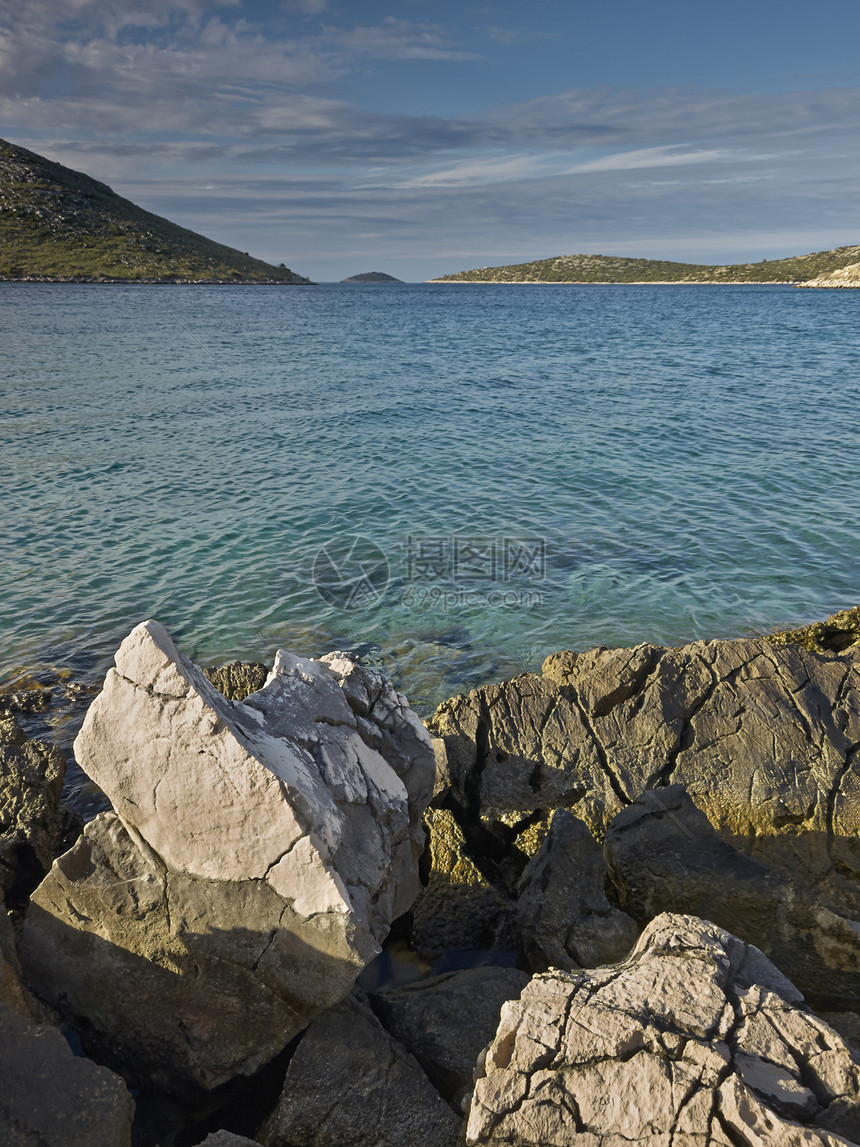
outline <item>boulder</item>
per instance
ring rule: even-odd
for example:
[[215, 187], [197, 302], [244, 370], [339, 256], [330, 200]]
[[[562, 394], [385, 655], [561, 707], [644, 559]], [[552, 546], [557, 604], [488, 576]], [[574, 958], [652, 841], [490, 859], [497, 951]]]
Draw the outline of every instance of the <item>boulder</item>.
[[860, 652], [856, 645], [839, 652], [810, 650], [799, 644], [779, 645], [763, 637], [746, 640], [698, 642], [674, 650], [646, 644], [634, 648], [555, 654], [545, 661], [541, 677], [530, 673], [453, 698], [439, 707], [428, 727], [445, 743], [452, 798], [467, 824], [482, 824], [503, 838], [514, 818], [565, 807], [584, 820], [599, 841], [611, 819], [645, 790], [682, 782], [720, 835], [754, 856], [804, 882], [825, 907], [848, 918], [860, 918]]
[[28, 739], [13, 716], [0, 717], [0, 887], [10, 908], [23, 908], [29, 894], [38, 884], [63, 846], [66, 823], [61, 798], [66, 765], [62, 752], [52, 746]]
[[526, 867], [520, 880], [517, 917], [522, 949], [534, 971], [544, 971], [550, 966], [568, 970], [579, 967], [593, 967], [619, 960], [629, 952], [639, 935], [639, 929], [632, 918], [610, 904], [606, 894], [607, 868], [602, 851], [585, 824], [566, 810], [560, 809], [554, 813], [549, 830], [537, 854]]
[[76, 741], [76, 759], [110, 798], [115, 811], [97, 816], [74, 847], [58, 860], [33, 897], [19, 949], [26, 976], [33, 989], [84, 1028], [93, 1045], [117, 1056], [126, 1068], [176, 1090], [192, 1082], [208, 1089], [254, 1070], [273, 1056], [318, 1013], [347, 995], [360, 969], [377, 953], [391, 921], [409, 907], [418, 888], [417, 859], [424, 843], [420, 816], [432, 792], [435, 764], [428, 734], [386, 678], [340, 653], [315, 663], [280, 651], [264, 688], [240, 702], [229, 702], [176, 648], [164, 628], [151, 620], [137, 627], [122, 645]]
[[519, 999], [504, 1006], [498, 1031], [480, 1064], [466, 1132], [469, 1143], [533, 1147], [574, 1143], [587, 1147], [745, 1145], [797, 1147], [843, 1147], [860, 1137], [860, 1067], [836, 1032], [803, 1008], [799, 991], [757, 950], [710, 923], [688, 916], [665, 914], [647, 926], [629, 959], [618, 965], [578, 973], [548, 972], [534, 977]]
[[35, 1023], [0, 1004], [0, 1141], [7, 1147], [119, 1147], [130, 1147], [134, 1104], [123, 1080], [106, 1068], [74, 1055], [63, 1036], [53, 1028]]
[[415, 983], [370, 996], [373, 1008], [388, 1032], [415, 1057], [432, 1083], [456, 1111], [460, 1111], [463, 1099], [472, 1091], [474, 1067], [480, 1053], [495, 1034], [502, 1004], [518, 996], [529, 980], [528, 974], [517, 969], [504, 967], [479, 967], [430, 977]]
[[821, 906], [805, 885], [746, 855], [721, 838], [681, 785], [646, 792], [614, 818], [606, 832], [604, 850], [623, 905], [643, 923], [666, 910], [704, 917], [761, 949], [818, 1008], [860, 1010], [860, 922], [845, 919]]
[[257, 1136], [265, 1147], [401, 1147], [411, 1143], [423, 1147], [455, 1147], [462, 1123], [433, 1087], [416, 1061], [384, 1030], [366, 1003], [353, 995], [311, 1023], [290, 1062], [280, 1100]]

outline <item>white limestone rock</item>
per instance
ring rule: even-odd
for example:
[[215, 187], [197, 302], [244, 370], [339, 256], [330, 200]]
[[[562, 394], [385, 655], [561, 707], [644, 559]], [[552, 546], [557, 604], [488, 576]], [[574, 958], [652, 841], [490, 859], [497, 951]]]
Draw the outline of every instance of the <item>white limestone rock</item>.
[[[117, 813], [97, 817], [73, 849], [59, 860], [35, 894], [21, 945], [26, 975], [41, 995], [83, 1021], [133, 1069], [156, 1075], [168, 1086], [190, 1079], [209, 1088], [265, 1062], [317, 1014], [347, 995], [358, 972], [377, 952], [393, 918], [408, 908], [418, 889], [417, 859], [422, 843], [421, 814], [432, 793], [435, 765], [429, 735], [385, 677], [341, 653], [317, 662], [279, 652], [265, 686], [241, 702], [229, 702], [177, 648], [162, 625], [147, 620], [124, 641], [75, 743], [76, 759], [109, 797]], [[121, 998], [132, 975], [148, 987], [136, 1020]]]
[[860, 1141], [860, 1066], [836, 1032], [803, 1008], [801, 995], [761, 953], [714, 925], [694, 917], [665, 914], [650, 922], [629, 958], [620, 964], [583, 972], [552, 971], [535, 976], [517, 1001], [505, 1003], [495, 1038], [479, 1062], [467, 1131], [468, 1142], [516, 1147], [619, 1147], [631, 1144], [672, 1147], [737, 1144], [835, 1147]]

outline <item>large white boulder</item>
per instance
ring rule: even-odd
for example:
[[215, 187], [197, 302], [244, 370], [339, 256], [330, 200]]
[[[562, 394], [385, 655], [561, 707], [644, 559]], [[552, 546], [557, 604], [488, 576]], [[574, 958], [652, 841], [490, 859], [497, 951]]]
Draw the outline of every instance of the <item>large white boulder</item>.
[[176, 647], [163, 626], [147, 620], [123, 642], [74, 746], [78, 762], [108, 795], [116, 812], [98, 816], [72, 850], [59, 859], [34, 896], [21, 947], [25, 973], [39, 993], [91, 1028], [93, 1043], [106, 1045], [130, 1067], [176, 1086], [189, 1079], [209, 1088], [265, 1062], [318, 1013], [346, 996], [358, 972], [376, 954], [392, 920], [409, 907], [418, 889], [417, 860], [424, 842], [420, 816], [432, 793], [435, 767], [429, 735], [385, 676], [340, 653], [315, 662], [280, 651], [264, 688], [240, 702], [228, 701]]

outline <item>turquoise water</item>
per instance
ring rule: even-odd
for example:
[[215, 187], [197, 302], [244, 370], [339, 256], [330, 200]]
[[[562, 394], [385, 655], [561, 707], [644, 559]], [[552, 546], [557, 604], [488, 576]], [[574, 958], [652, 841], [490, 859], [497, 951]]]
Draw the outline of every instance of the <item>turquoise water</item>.
[[68, 666], [79, 677], [99, 677], [122, 635], [147, 615], [163, 620], [186, 651], [206, 664], [231, 657], [270, 657], [279, 644], [312, 656], [336, 647], [358, 648], [388, 670], [424, 713], [451, 692], [539, 665], [543, 655], [561, 648], [742, 634], [815, 619], [860, 601], [859, 293], [735, 287], [318, 286], [292, 289], [0, 284], [0, 426], [4, 529], [0, 535], [0, 678], [40, 665]]

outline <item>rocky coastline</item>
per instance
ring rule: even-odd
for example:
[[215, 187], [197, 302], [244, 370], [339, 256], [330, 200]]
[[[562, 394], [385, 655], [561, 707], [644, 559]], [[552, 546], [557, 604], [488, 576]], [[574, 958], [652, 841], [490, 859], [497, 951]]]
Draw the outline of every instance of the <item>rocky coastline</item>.
[[62, 805], [63, 751], [26, 734], [18, 719], [40, 705], [38, 682], [0, 702], [0, 992], [0, 1143], [120, 1147], [410, 1147], [561, 1147], [658, 1147], [860, 1144], [860, 608], [790, 633], [737, 640], [556, 653], [534, 672], [450, 698], [424, 725], [384, 675], [345, 652], [310, 661], [280, 650], [273, 666], [232, 664], [204, 673], [183, 655], [157, 621], [139, 624], [123, 642], [99, 693], [52, 685], [88, 713], [74, 744], [74, 757], [105, 797], [86, 823]]

